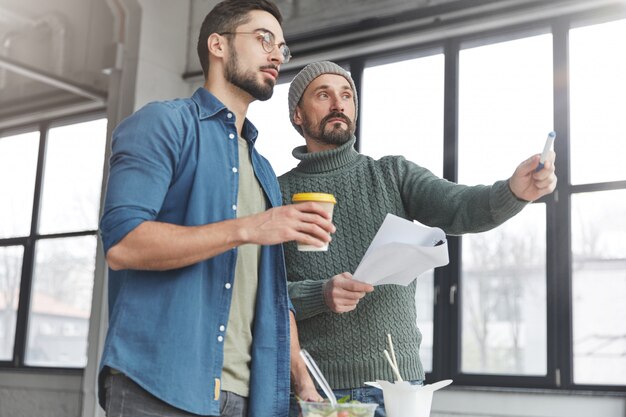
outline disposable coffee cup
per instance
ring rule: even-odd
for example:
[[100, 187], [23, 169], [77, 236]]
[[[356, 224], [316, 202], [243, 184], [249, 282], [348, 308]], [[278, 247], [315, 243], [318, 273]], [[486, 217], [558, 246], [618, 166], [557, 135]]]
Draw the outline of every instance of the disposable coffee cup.
[[[326, 193], [310, 192], [306, 193], [297, 193], [292, 196], [292, 203], [315, 202], [321, 205], [329, 214], [332, 220], [333, 211], [336, 201], [334, 195]], [[302, 244], [298, 242], [297, 247], [299, 251], [328, 251], [328, 244], [321, 247], [310, 245]]]

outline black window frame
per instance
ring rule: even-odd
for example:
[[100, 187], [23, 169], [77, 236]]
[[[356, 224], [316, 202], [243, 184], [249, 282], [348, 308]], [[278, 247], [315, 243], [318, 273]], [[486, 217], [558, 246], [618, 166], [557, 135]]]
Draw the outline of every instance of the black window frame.
[[36, 253], [35, 248], [38, 241], [59, 238], [66, 238], [98, 235], [98, 229], [69, 232], [42, 234], [38, 233], [44, 178], [46, 152], [50, 129], [107, 118], [106, 112], [102, 110], [85, 112], [63, 117], [44, 119], [38, 122], [2, 130], [0, 130], [0, 139], [20, 134], [32, 132], [39, 132], [35, 183], [34, 188], [34, 195], [29, 234], [25, 236], [6, 238], [0, 238], [0, 247], [20, 246], [24, 248], [22, 267], [21, 271], [13, 353], [12, 360], [0, 360], [0, 371], [44, 371], [48, 373], [82, 374], [85, 367], [72, 367], [34, 366], [25, 364], [25, 356], [27, 345], [29, 318]]
[[[450, 264], [435, 270], [433, 356], [432, 372], [426, 373], [426, 382], [432, 382], [449, 378], [455, 380], [455, 386], [482, 387], [512, 389], [544, 389], [569, 392], [620, 395], [626, 390], [626, 385], [604, 385], [574, 384], [573, 379], [572, 314], [571, 202], [571, 195], [584, 192], [626, 189], [626, 180], [592, 184], [570, 185], [569, 140], [570, 133], [569, 114], [569, 30], [578, 27], [626, 19], [626, 8], [622, 5], [609, 5], [582, 12], [575, 12], [477, 33], [391, 49], [381, 53], [369, 53], [333, 61], [351, 71], [360, 100], [359, 117], [364, 100], [362, 81], [364, 70], [368, 65], [393, 62], [440, 53], [444, 53], [444, 146], [443, 177], [456, 183], [458, 179], [458, 144], [459, 54], [462, 49], [543, 34], [552, 34], [553, 60], [553, 96], [554, 128], [560, 136], [555, 144], [558, 185], [554, 193], [537, 201], [546, 207], [546, 248], [547, 372], [545, 376], [474, 374], [460, 372], [461, 353], [460, 302], [462, 237], [449, 236], [448, 240]], [[360, 150], [361, 116], [356, 131], [355, 149]], [[299, 68], [282, 75], [281, 80], [290, 81]], [[365, 26], [356, 26], [350, 30], [367, 30]], [[314, 50], [316, 56], [322, 54], [323, 48]]]

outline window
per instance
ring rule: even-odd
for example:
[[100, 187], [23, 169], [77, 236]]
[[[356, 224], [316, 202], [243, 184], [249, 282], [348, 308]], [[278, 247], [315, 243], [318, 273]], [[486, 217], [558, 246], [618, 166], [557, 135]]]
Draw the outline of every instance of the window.
[[[522, 212], [492, 231], [449, 238], [450, 264], [418, 279], [417, 288], [418, 325], [424, 336], [420, 353], [430, 382], [453, 377], [457, 385], [486, 385], [574, 390], [623, 390], [626, 385], [626, 307], [621, 299], [626, 291], [626, 253], [622, 245], [626, 237], [626, 171], [622, 160], [626, 152], [626, 77], [626, 9], [606, 9], [593, 12], [595, 22], [582, 12], [482, 33], [478, 33], [359, 57], [346, 61], [357, 73], [361, 111], [357, 145], [361, 152], [376, 158], [397, 153], [450, 180], [464, 184], [489, 184], [509, 177], [524, 159], [541, 151], [548, 133], [555, 129], [558, 183], [556, 192], [528, 205]], [[423, 50], [445, 52], [426, 55]]]
[[[39, 132], [30, 132], [30, 133], [0, 138], [0, 195], [9, 196], [13, 198], [3, 198], [0, 203], [0, 238], [9, 238], [27, 235], [30, 230], [37, 163], [37, 157], [39, 142]], [[21, 179], [16, 182], [16, 178]]]
[[74, 124], [43, 124], [40, 130], [19, 135], [0, 137], [0, 192], [13, 197], [0, 201], [0, 354], [0, 363], [12, 367], [50, 367], [77, 368], [86, 366], [87, 338], [95, 264], [98, 218], [106, 136], [106, 119], [98, 119]]
[[575, 384], [626, 385], [626, 314], [623, 297], [626, 292], [626, 252], [623, 247], [626, 237], [626, 189], [612, 191], [575, 194], [572, 198], [572, 281], [574, 374]]
[[[441, 53], [422, 57], [406, 59], [396, 62], [379, 64], [374, 60], [366, 66], [363, 75], [363, 89], [360, 97], [361, 115], [361, 129], [360, 152], [376, 159], [386, 155], [401, 155], [441, 176], [443, 169], [443, 73], [444, 57]], [[424, 369], [427, 373], [432, 370], [434, 329], [433, 324], [434, 289], [434, 272], [429, 271], [418, 278], [416, 295], [417, 325], [422, 334], [420, 353]]]
[[626, 324], [623, 319], [626, 315], [626, 309], [621, 296], [626, 293], [626, 252], [623, 247], [626, 236], [626, 172], [624, 165], [626, 126], [626, 81], [624, 77], [626, 70], [626, 19], [570, 29], [571, 117], [571, 180], [573, 191], [571, 198], [571, 227], [572, 315], [573, 377], [574, 383], [584, 385], [626, 385]]
[[[529, 207], [500, 227], [484, 233], [466, 235], [462, 238], [461, 271], [461, 372], [479, 374], [547, 375], [546, 258], [546, 210], [544, 204], [538, 203]], [[460, 51], [459, 90], [459, 182], [467, 185], [488, 184], [510, 177], [516, 166], [529, 156], [542, 150], [547, 133], [553, 130], [552, 99], [552, 35], [541, 35], [468, 49]]]
[[275, 86], [272, 98], [265, 102], [254, 101], [250, 106], [247, 117], [257, 128], [259, 133], [255, 146], [259, 153], [269, 160], [277, 176], [287, 172], [296, 166], [299, 161], [292, 156], [291, 152], [295, 147], [304, 145], [304, 139], [293, 127], [289, 121], [288, 100], [288, 92], [290, 83], [283, 83]]
[[492, 374], [547, 375], [546, 257], [546, 236], [545, 207], [541, 204], [531, 206], [501, 226], [488, 232], [463, 237], [461, 288], [462, 311], [461, 368], [462, 373]]
[[386, 64], [366, 67], [363, 76], [363, 91], [361, 99], [361, 152], [376, 159], [386, 155], [401, 155], [441, 176], [443, 169], [443, 117], [444, 57], [441, 53], [429, 56], [405, 60]]
[[13, 348], [14, 344], [19, 294], [19, 288], [22, 266], [23, 254], [24, 250], [23, 246], [9, 246], [5, 247], [0, 247], [0, 307], [1, 316], [0, 325], [0, 361], [10, 360], [13, 355]]
[[626, 39], [626, 20], [618, 21], [572, 29], [570, 33], [571, 113], [571, 168], [572, 184], [579, 184], [626, 180], [626, 171], [623, 160], [624, 152], [624, 139], [626, 135], [626, 79], [626, 49], [624, 39]]

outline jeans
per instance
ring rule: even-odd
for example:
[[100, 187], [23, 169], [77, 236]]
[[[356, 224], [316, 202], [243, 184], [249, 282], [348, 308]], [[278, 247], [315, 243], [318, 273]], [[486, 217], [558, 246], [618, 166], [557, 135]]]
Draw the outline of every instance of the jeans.
[[[196, 414], [189, 413], [171, 406], [152, 395], [123, 374], [118, 373], [108, 375], [105, 380], [106, 402], [106, 417], [197, 417]], [[247, 417], [247, 399], [231, 392], [222, 391], [220, 397], [220, 417]]]
[[[376, 410], [374, 417], [386, 417], [386, 413], [384, 407], [383, 393], [381, 389], [369, 386], [357, 388], [332, 390], [338, 400], [345, 396], [349, 396], [349, 400], [356, 400], [362, 403], [375, 403], [379, 405]], [[300, 410], [294, 395], [290, 395], [290, 408], [289, 417], [298, 417], [300, 414]], [[423, 385], [423, 381], [420, 380], [410, 381], [411, 385]], [[321, 396], [325, 398], [325, 394], [320, 390], [318, 390]]]

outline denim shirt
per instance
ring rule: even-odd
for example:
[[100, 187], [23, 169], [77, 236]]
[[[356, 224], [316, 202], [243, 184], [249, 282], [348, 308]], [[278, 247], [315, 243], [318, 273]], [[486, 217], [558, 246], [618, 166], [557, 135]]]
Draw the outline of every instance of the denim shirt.
[[[109, 326], [100, 367], [99, 384], [100, 404], [104, 406], [103, 382], [107, 366], [120, 371], [158, 398], [180, 409], [202, 415], [219, 415], [220, 380], [223, 363], [223, 347], [231, 300], [237, 251], [233, 249], [209, 259], [183, 268], [165, 271], [109, 270]], [[236, 218], [238, 186], [238, 145], [234, 114], [204, 88], [199, 88], [191, 98], [149, 104], [122, 122], [113, 134], [110, 173], [104, 211], [100, 226], [104, 250], [108, 250], [144, 221], [156, 221], [187, 226], [202, 225]], [[289, 396], [289, 308], [282, 245], [262, 246], [253, 331], [249, 408], [249, 416], [263, 417], [287, 416]], [[246, 118], [242, 132], [249, 144], [253, 169], [271, 207], [281, 205], [280, 190], [271, 165], [253, 149], [258, 132]]]

